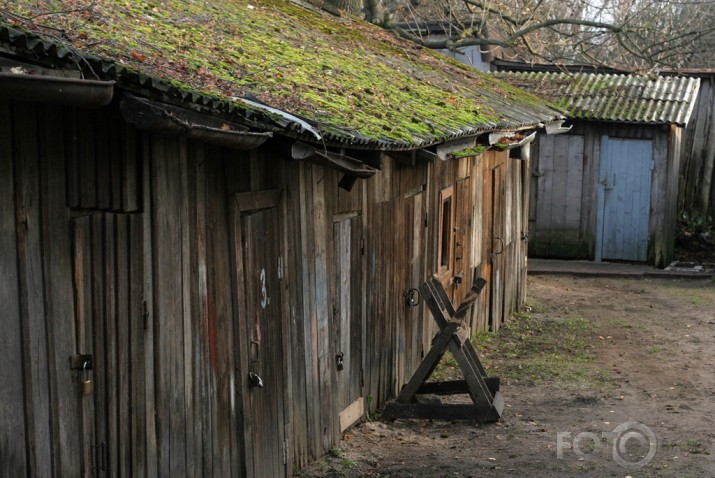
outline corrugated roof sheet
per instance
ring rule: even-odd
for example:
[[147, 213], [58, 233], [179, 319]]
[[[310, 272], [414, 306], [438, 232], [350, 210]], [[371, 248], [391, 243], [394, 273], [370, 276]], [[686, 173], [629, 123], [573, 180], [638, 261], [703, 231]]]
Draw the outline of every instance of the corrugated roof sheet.
[[636, 75], [579, 73], [521, 72], [500, 72], [493, 75], [515, 86], [525, 88], [563, 108], [572, 118], [605, 121], [640, 123], [685, 125], [688, 121], [696, 100], [700, 82], [699, 78], [679, 77], [652, 77]]
[[[351, 148], [390, 149], [415, 149], [486, 131], [532, 127], [563, 117], [560, 112], [540, 99], [423, 48], [398, 39], [379, 27], [347, 17], [337, 17], [294, 2], [279, 0], [217, 0], [210, 2], [187, 0], [160, 2], [149, 0], [95, 0], [86, 8], [62, 8], [63, 2], [55, 3], [37, 0], [0, 0], [0, 51], [5, 50], [54, 66], [84, 70], [85, 77], [117, 80], [119, 87], [180, 103], [192, 102], [230, 116], [237, 121], [311, 141]], [[48, 15], [48, 5], [59, 5], [60, 10]], [[312, 130], [304, 125], [309, 124], [321, 133], [319, 142]], [[249, 98], [252, 104], [234, 98]], [[274, 114], [276, 109], [290, 114]]]

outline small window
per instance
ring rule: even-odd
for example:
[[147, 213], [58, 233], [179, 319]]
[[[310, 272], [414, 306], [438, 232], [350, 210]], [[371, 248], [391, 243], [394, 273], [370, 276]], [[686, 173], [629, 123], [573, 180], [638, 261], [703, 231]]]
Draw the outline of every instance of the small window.
[[443, 275], [449, 272], [452, 266], [453, 248], [453, 232], [454, 202], [453, 187], [450, 187], [440, 192], [439, 238], [438, 251], [438, 274]]

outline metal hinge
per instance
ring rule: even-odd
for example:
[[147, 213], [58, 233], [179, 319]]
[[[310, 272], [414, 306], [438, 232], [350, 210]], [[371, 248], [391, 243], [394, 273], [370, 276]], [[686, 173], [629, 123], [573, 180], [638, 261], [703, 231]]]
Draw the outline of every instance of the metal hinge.
[[288, 461], [288, 439], [284, 439], [283, 444], [283, 464], [286, 465], [287, 465]]
[[360, 251], [361, 255], [364, 255], [365, 253], [365, 244], [364, 237], [361, 237], [360, 240]]
[[427, 228], [428, 226], [428, 213], [426, 212], [425, 211], [424, 227]]

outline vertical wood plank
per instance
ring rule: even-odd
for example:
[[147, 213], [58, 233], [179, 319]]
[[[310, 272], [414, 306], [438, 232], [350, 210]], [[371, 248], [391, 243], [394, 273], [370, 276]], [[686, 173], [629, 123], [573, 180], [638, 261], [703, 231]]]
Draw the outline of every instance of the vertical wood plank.
[[117, 476], [119, 471], [118, 459], [120, 442], [118, 418], [119, 408], [119, 396], [120, 388], [118, 339], [120, 332], [120, 325], [118, 321], [119, 284], [117, 283], [118, 259], [118, 238], [119, 234], [116, 215], [109, 213], [103, 213], [102, 217], [104, 237], [103, 243], [105, 256], [105, 261], [102, 265], [104, 277], [104, 292], [105, 330], [103, 359], [105, 363], [105, 379], [107, 435], [107, 461], [110, 476]]
[[102, 110], [90, 110], [84, 114], [95, 126], [95, 134], [92, 139], [95, 144], [95, 157], [91, 159], [96, 163], [97, 201], [96, 208], [103, 210], [107, 210], [111, 209], [111, 171], [113, 156], [110, 139], [112, 124], [109, 117], [111, 115], [104, 109]]
[[193, 172], [189, 172], [188, 147], [186, 138], [181, 138], [177, 140], [178, 155], [177, 159], [179, 164], [175, 166], [179, 171], [180, 205], [179, 225], [181, 238], [180, 252], [181, 256], [180, 269], [181, 282], [182, 328], [183, 341], [182, 359], [183, 365], [184, 409], [180, 411], [187, 423], [183, 432], [186, 436], [186, 468], [185, 472], [187, 477], [201, 476], [200, 451], [195, 448], [201, 443], [197, 440], [194, 430], [193, 421], [196, 416], [193, 397], [195, 357], [192, 305], [195, 301], [194, 290], [192, 278], [192, 252], [196, 250], [194, 222], [191, 220], [196, 216], [191, 214], [190, 204], [195, 205]]
[[[110, 446], [108, 429], [109, 413], [108, 392], [109, 394], [108, 357], [106, 340], [109, 315], [106, 306], [108, 288], [105, 283], [107, 276], [106, 240], [103, 215], [97, 214], [89, 216], [90, 227], [89, 255], [90, 281], [90, 313], [87, 318], [91, 328], [92, 334], [87, 337], [92, 351], [94, 366], [92, 377], [94, 384], [92, 393], [90, 397], [94, 405], [94, 422], [95, 438], [92, 452], [95, 457], [95, 463], [100, 462], [100, 453], [104, 453], [104, 459], [108, 458], [109, 451], [106, 447]], [[105, 445], [105, 449], [96, 447], [102, 443]]]
[[[319, 375], [318, 371], [317, 326], [317, 320], [314, 301], [315, 279], [314, 240], [315, 226], [305, 218], [314, 218], [313, 203], [313, 192], [312, 165], [300, 163], [300, 176], [301, 180], [300, 193], [301, 223], [301, 250], [303, 254], [302, 282], [305, 286], [303, 290], [304, 335], [305, 341], [306, 399], [311, 403], [320, 403]], [[322, 448], [322, 438], [320, 422], [320, 407], [308, 407], [307, 430], [309, 457], [314, 458], [320, 456]]]
[[284, 281], [287, 294], [289, 321], [289, 342], [287, 359], [289, 366], [288, 386], [290, 395], [287, 399], [290, 409], [290, 425], [287, 430], [292, 440], [290, 446], [292, 457], [289, 463], [300, 468], [306, 464], [308, 459], [308, 439], [307, 432], [308, 414], [307, 409], [310, 405], [306, 397], [306, 372], [304, 359], [306, 347], [303, 321], [303, 297], [300, 291], [303, 287], [293, 286], [301, 281], [304, 273], [302, 259], [305, 254], [302, 248], [301, 223], [301, 193], [300, 166], [295, 163], [286, 163], [286, 187], [286, 239], [283, 245], [288, 249], [284, 252], [285, 274]]
[[95, 124], [91, 121], [86, 121], [86, 116], [82, 113], [77, 113], [81, 115], [77, 119], [78, 156], [79, 176], [80, 206], [84, 208], [96, 208], [98, 203], [98, 195], [97, 180], [98, 182], [97, 168], [95, 134], [96, 134]]
[[50, 476], [53, 468], [52, 439], [48, 429], [51, 420], [50, 403], [50, 393], [48, 385], [48, 344], [41, 251], [42, 247], [38, 152], [39, 139], [36, 135], [38, 123], [36, 106], [24, 104], [14, 110], [17, 126], [13, 131], [13, 143], [16, 149], [15, 192], [19, 270], [21, 317], [23, 326], [22, 335], [27, 426], [27, 449], [29, 453], [30, 474], [34, 476]]
[[195, 234], [196, 244], [192, 254], [192, 265], [195, 271], [196, 300], [192, 307], [196, 318], [194, 328], [195, 352], [200, 359], [196, 370], [197, 374], [193, 389], [198, 414], [188, 419], [193, 420], [193, 432], [198, 441], [195, 452], [201, 459], [201, 470], [204, 476], [213, 476], [214, 472], [215, 422], [215, 388], [211, 379], [212, 375], [211, 359], [212, 355], [211, 345], [216, 343], [210, 340], [211, 336], [208, 309], [207, 238], [206, 220], [207, 212], [206, 196], [207, 192], [205, 172], [206, 166], [206, 151], [201, 143], [193, 143], [191, 168], [195, 181], [196, 199], [194, 207]]
[[107, 187], [107, 192], [109, 203], [109, 209], [113, 211], [123, 211], [122, 202], [122, 172], [123, 150], [125, 139], [123, 132], [124, 126], [124, 122], [119, 111], [111, 110], [107, 115], [107, 147], [108, 173], [109, 183]]
[[180, 154], [178, 145], [173, 138], [155, 136], [153, 140], [152, 156], [155, 162], [153, 218], [154, 226], [154, 283], [156, 315], [159, 373], [157, 380], [157, 397], [161, 406], [157, 407], [157, 416], [160, 474], [168, 477], [186, 474], [186, 431], [184, 375], [183, 304], [182, 300], [183, 288], [181, 272], [182, 251], [181, 206], [181, 188], [180, 165], [175, 163]]
[[67, 207], [79, 207], [81, 202], [80, 193], [80, 171], [79, 148], [79, 140], [77, 126], [77, 110], [72, 108], [63, 109], [63, 129], [65, 141], [65, 155], [67, 159], [66, 194]]
[[[73, 233], [73, 257], [74, 261], [73, 282], [75, 293], [75, 308], [76, 352], [81, 353], [93, 353], [92, 338], [92, 280], [91, 257], [91, 221], [89, 215], [72, 219]], [[82, 396], [80, 421], [81, 433], [81, 464], [83, 477], [91, 476], [92, 458], [92, 453], [95, 442], [95, 421], [93, 396]], [[74, 388], [76, 393], [80, 394], [80, 385], [77, 383]], [[78, 383], [81, 379], [78, 374], [77, 381]]]
[[327, 222], [324, 183], [325, 173], [322, 168], [314, 167], [312, 171], [313, 193], [313, 215], [315, 223], [315, 280], [314, 299], [316, 307], [316, 316], [317, 350], [320, 387], [322, 449], [327, 451], [334, 442], [335, 431], [334, 422], [331, 418], [334, 408], [332, 390], [334, 371], [334, 359], [330, 342], [330, 329], [328, 303], [327, 246]]
[[149, 198], [142, 194], [142, 186], [140, 183], [140, 178], [141, 164], [137, 162], [138, 154], [138, 136], [135, 127], [123, 121], [122, 126], [124, 146], [121, 151], [122, 155], [122, 182], [121, 186], [122, 208], [124, 211], [131, 212], [139, 211], [142, 203], [141, 197]]
[[128, 304], [129, 336], [129, 353], [128, 374], [130, 375], [129, 386], [131, 412], [130, 430], [128, 430], [131, 447], [127, 452], [128, 466], [129, 473], [140, 478], [147, 476], [147, 450], [146, 383], [146, 349], [145, 336], [149, 311], [148, 306], [145, 313], [144, 278], [144, 215], [130, 215], [128, 222], [129, 229], [127, 246], [129, 294]]
[[246, 477], [253, 473], [253, 452], [251, 430], [251, 423], [249, 419], [250, 401], [245, 385], [249, 368], [249, 353], [247, 345], [248, 340], [247, 311], [245, 288], [244, 264], [242, 242], [243, 233], [241, 225], [241, 215], [239, 206], [234, 196], [231, 202], [231, 262], [234, 266], [232, 270], [232, 276], [234, 287], [234, 310], [237, 322], [235, 334], [238, 350], [238, 368], [239, 372], [238, 385], [240, 392], [238, 396], [240, 422], [237, 431], [240, 435], [240, 441], [242, 456], [240, 473]]
[[130, 281], [130, 237], [129, 220], [130, 216], [123, 214], [112, 214], [115, 220], [116, 268], [116, 362], [115, 368], [116, 380], [117, 413], [116, 417], [117, 451], [117, 476], [125, 476], [131, 474], [131, 449], [132, 445], [131, 424], [136, 419], [132, 416], [134, 412], [130, 387], [130, 382], [133, 371], [130, 365], [131, 340], [130, 310], [131, 306]]
[[77, 448], [80, 429], [78, 424], [79, 410], [78, 378], [76, 373], [69, 370], [67, 363], [68, 356], [76, 351], [76, 340], [74, 322], [73, 291], [70, 279], [72, 275], [70, 224], [65, 203], [66, 194], [65, 181], [65, 152], [63, 136], [53, 133], [53, 128], [62, 121], [62, 111], [57, 107], [41, 107], [39, 116], [38, 130], [47, 135], [39, 145], [42, 179], [41, 184], [42, 196], [44, 277], [46, 281], [46, 296], [51, 402], [56, 409], [52, 415], [53, 454], [58, 458], [54, 463], [56, 475], [80, 476], [80, 455]]
[[212, 234], [207, 236], [207, 262], [211, 265], [208, 277], [209, 317], [211, 333], [216, 334], [215, 343], [216, 351], [214, 356], [216, 360], [213, 365], [215, 376], [217, 419], [215, 424], [217, 435], [217, 447], [214, 451], [216, 459], [214, 466], [223, 473], [232, 473], [232, 468], [238, 466], [236, 451], [237, 444], [236, 413], [236, 389], [242, 378], [235, 375], [236, 353], [234, 342], [235, 337], [231, 285], [231, 274], [229, 262], [230, 250], [226, 220], [229, 212], [226, 208], [225, 174], [220, 154], [216, 151], [216, 156], [207, 163], [206, 177], [207, 229]]
[[146, 464], [146, 477], [153, 478], [159, 477], [159, 459], [156, 396], [156, 385], [158, 377], [155, 371], [160, 362], [158, 361], [157, 314], [154, 285], [154, 242], [155, 231], [154, 227], [155, 207], [155, 182], [152, 178], [156, 171], [156, 167], [150, 134], [146, 133], [141, 136], [141, 165], [143, 172], [142, 192], [147, 206], [144, 213], [141, 227], [144, 232], [142, 244], [142, 269], [143, 274], [142, 289], [143, 299], [142, 312], [145, 331], [144, 354], [145, 399], [146, 435], [146, 448], [142, 450], [143, 460]]
[[30, 424], [25, 422], [25, 398], [23, 392], [23, 372], [25, 365], [23, 361], [21, 309], [18, 269], [18, 259], [15, 201], [14, 169], [13, 162], [12, 114], [10, 102], [0, 101], [0, 302], [3, 306], [3, 318], [4, 330], [0, 337], [0, 363], [4, 364], [0, 371], [0, 381], [3, 385], [3, 405], [0, 409], [0, 429], [4, 430], [0, 443], [0, 476], [29, 476], [26, 427]]

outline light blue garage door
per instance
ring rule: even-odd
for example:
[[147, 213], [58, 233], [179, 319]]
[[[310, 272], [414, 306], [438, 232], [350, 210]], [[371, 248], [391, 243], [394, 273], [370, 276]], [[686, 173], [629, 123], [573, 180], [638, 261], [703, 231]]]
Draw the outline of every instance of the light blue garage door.
[[648, 248], [651, 187], [651, 181], [653, 166], [653, 143], [649, 140], [618, 139], [603, 136], [601, 142], [601, 158], [599, 178], [598, 211], [596, 238], [596, 260], [609, 259], [615, 260], [646, 261]]

